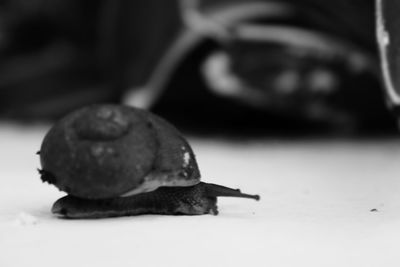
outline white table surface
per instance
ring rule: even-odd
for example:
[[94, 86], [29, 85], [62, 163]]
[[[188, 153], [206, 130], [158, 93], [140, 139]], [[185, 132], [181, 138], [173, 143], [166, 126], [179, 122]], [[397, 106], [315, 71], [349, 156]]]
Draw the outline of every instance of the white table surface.
[[243, 199], [219, 198], [219, 216], [162, 216], [152, 215], [96, 220], [67, 220], [54, 217], [49, 210], [53, 202], [64, 194], [51, 186], [41, 183], [36, 168], [40, 167], [36, 153], [46, 130], [45, 126], [18, 126], [2, 123], [0, 127], [0, 258], [0, 266], [58, 266], [203, 266], [331, 266], [335, 267], [400, 266], [400, 140], [351, 141], [337, 140], [280, 141], [276, 140], [257, 140], [245, 142], [192, 138], [191, 142], [201, 169], [203, 180], [239, 188], [248, 193], [258, 193], [263, 198], [259, 202]]

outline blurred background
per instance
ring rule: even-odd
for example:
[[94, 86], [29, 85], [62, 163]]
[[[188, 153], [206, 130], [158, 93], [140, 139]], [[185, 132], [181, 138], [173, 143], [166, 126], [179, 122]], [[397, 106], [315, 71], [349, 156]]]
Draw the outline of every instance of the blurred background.
[[23, 123], [50, 122], [81, 106], [103, 102], [121, 103], [146, 108], [166, 118], [181, 129], [196, 134], [267, 135], [393, 135], [396, 131], [396, 123], [385, 104], [375, 31], [374, 0], [338, 0], [331, 2], [312, 0], [275, 0], [253, 1], [223, 0], [214, 1], [110, 0], [2, 0], [0, 6], [0, 119]]

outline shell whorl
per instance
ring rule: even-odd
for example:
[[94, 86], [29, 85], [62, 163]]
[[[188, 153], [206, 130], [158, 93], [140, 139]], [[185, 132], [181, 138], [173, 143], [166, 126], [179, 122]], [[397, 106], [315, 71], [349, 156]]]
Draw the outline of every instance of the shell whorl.
[[92, 199], [111, 198], [119, 196], [131, 195], [154, 190], [161, 186], [190, 186], [198, 183], [200, 179], [198, 167], [192, 150], [189, 145], [177, 130], [167, 122], [153, 114], [140, 109], [117, 105], [92, 105], [78, 110], [68, 115], [53, 126], [46, 135], [43, 141], [40, 152], [43, 179], [55, 185], [61, 190], [78, 197]]

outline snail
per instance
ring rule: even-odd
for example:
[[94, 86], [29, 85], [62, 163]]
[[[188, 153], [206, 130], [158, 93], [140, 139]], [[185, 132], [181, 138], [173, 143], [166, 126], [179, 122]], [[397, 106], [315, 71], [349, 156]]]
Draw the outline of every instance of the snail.
[[42, 181], [54, 185], [60, 190], [66, 192], [67, 196], [61, 198], [53, 204], [52, 213], [64, 218], [98, 218], [150, 214], [183, 215], [218, 214], [217, 205], [217, 197], [223, 196], [247, 198], [259, 200], [259, 195], [242, 194], [240, 190], [200, 181], [200, 174], [195, 156], [189, 144], [175, 127], [160, 117], [142, 109], [122, 105], [98, 104], [79, 109], [67, 115], [50, 128], [44, 138], [39, 152], [41, 167], [39, 171]]

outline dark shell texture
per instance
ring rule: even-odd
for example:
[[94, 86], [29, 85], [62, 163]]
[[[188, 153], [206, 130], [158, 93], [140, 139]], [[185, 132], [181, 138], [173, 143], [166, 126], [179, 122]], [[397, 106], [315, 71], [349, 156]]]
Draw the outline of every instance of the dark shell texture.
[[190, 146], [178, 131], [172, 125], [155, 115], [144, 110], [126, 106], [108, 105], [94, 105], [80, 109], [68, 115], [55, 124], [46, 135], [41, 145], [40, 154], [42, 168], [41, 172], [43, 180], [53, 184], [61, 190], [71, 195], [82, 198], [95, 199], [111, 198], [132, 195], [155, 190], [161, 186], [190, 186], [196, 184], [200, 181], [200, 175], [194, 154]]

